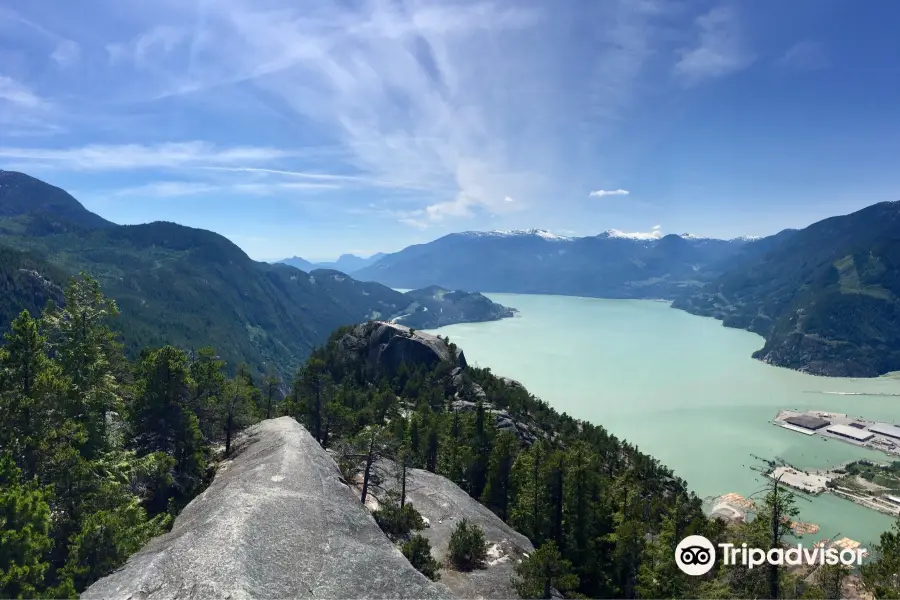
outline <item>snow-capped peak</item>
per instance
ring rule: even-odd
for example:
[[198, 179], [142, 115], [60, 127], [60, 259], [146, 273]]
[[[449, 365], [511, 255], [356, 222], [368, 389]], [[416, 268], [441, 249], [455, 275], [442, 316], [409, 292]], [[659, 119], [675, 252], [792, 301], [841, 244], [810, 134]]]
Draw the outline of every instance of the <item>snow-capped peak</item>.
[[609, 229], [597, 237], [599, 237], [647, 241], [660, 239], [663, 235], [661, 231], [656, 228], [649, 232], [637, 232], [631, 233], [625, 232], [615, 229]]
[[525, 230], [496, 230], [485, 232], [470, 231], [463, 234], [472, 237], [513, 237], [534, 236], [551, 241], [566, 241], [572, 238], [555, 234], [546, 230], [540, 229], [529, 229]]
[[741, 241], [745, 242], [754, 241], [761, 239], [760, 236], [743, 235], [735, 238], [733, 238], [729, 241]]
[[708, 240], [714, 238], [711, 238], [690, 233], [684, 233], [679, 236], [684, 239], [695, 240]]

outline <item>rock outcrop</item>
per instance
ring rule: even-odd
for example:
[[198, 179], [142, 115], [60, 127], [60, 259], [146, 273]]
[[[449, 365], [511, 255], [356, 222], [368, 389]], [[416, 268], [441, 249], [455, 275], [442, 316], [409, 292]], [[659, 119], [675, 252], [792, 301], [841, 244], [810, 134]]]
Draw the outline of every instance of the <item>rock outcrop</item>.
[[[443, 564], [440, 582], [446, 585], [457, 598], [505, 599], [518, 597], [512, 583], [515, 567], [525, 557], [534, 551], [534, 547], [526, 537], [513, 529], [487, 508], [471, 497], [463, 490], [445, 477], [421, 469], [408, 469], [407, 474], [407, 501], [428, 521], [428, 527], [419, 533], [430, 540], [434, 558]], [[464, 518], [480, 526], [484, 532], [488, 548], [488, 557], [484, 568], [466, 572], [455, 571], [446, 566], [451, 530]], [[396, 466], [385, 464], [385, 471], [396, 470]], [[396, 484], [392, 482], [384, 487], [397, 489]]]
[[[357, 326], [338, 342], [341, 348], [350, 353], [364, 356], [368, 364], [384, 368], [389, 372], [394, 372], [403, 361], [408, 365], [425, 365], [431, 367], [442, 361], [449, 361], [451, 357], [451, 348], [437, 336], [412, 329], [402, 325], [380, 321], [372, 321]], [[465, 358], [461, 350], [457, 350], [459, 365], [466, 367]]]
[[284, 417], [259, 423], [242, 436], [235, 457], [221, 466], [211, 486], [184, 509], [169, 533], [153, 540], [117, 571], [95, 583], [81, 596], [85, 599], [260, 598], [452, 598], [448, 588], [421, 575], [388, 540], [348, 486], [342, 482], [335, 462], [295, 420]]

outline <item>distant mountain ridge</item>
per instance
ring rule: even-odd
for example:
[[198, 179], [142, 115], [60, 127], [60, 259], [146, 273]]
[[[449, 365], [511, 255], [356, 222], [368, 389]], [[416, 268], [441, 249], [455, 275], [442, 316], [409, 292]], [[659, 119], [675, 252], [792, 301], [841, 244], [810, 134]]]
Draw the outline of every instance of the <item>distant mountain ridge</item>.
[[725, 263], [732, 257], [751, 251], [757, 242], [743, 239], [720, 240], [689, 235], [660, 234], [637, 236], [612, 230], [589, 237], [566, 237], [538, 229], [517, 231], [469, 232], [450, 234], [427, 244], [415, 245], [383, 257], [378, 262], [353, 273], [356, 278], [380, 282], [395, 288], [421, 288], [436, 285], [452, 289], [477, 289], [484, 292], [533, 293], [622, 298], [676, 298], [698, 289], [723, 272]]
[[337, 261], [331, 262], [322, 262], [314, 263], [297, 256], [279, 261], [280, 263], [289, 265], [304, 271], [308, 271], [316, 269], [330, 269], [342, 272], [346, 274], [350, 274], [363, 268], [373, 264], [386, 255], [383, 253], [376, 253], [366, 258], [360, 257], [353, 254], [344, 254], [339, 257]]
[[[125, 332], [126, 350], [134, 356], [141, 348], [170, 344], [186, 349], [197, 349], [198, 344], [211, 344], [232, 367], [244, 362], [260, 369], [274, 368], [289, 376], [315, 347], [325, 342], [334, 328], [375, 318], [415, 317], [423, 328], [437, 325], [440, 308], [437, 302], [433, 318], [426, 304], [379, 284], [356, 281], [336, 271], [314, 270], [307, 274], [287, 265], [255, 262], [227, 238], [212, 232], [164, 222], [124, 226], [115, 225], [90, 212], [66, 192], [24, 174], [4, 171], [0, 176], [0, 256], [5, 261], [0, 270], [0, 307], [6, 320], [0, 326], [7, 329], [11, 317], [23, 309], [39, 310], [48, 299], [57, 299], [67, 277], [84, 270], [99, 280], [106, 294], [116, 300], [122, 314], [117, 323]], [[492, 318], [497, 309], [489, 305], [484, 318]]]

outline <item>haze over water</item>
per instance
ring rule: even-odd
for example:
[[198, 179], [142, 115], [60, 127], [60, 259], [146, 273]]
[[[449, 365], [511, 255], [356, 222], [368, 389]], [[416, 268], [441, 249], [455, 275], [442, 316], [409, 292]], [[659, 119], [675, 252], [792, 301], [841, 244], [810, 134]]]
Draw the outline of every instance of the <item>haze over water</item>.
[[[492, 300], [520, 310], [518, 317], [495, 322], [453, 325], [439, 330], [463, 349], [468, 361], [517, 380], [561, 412], [598, 424], [669, 466], [700, 498], [734, 492], [747, 496], [763, 488], [764, 478], [749, 467], [762, 465], [752, 455], [768, 458], [780, 457], [799, 468], [826, 468], [852, 459], [867, 458], [883, 462], [891, 460], [886, 454], [787, 430], [769, 423], [781, 408], [819, 409], [892, 422], [900, 422], [900, 397], [838, 395], [821, 392], [900, 393], [900, 378], [850, 379], [817, 377], [764, 364], [750, 357], [764, 342], [757, 334], [723, 327], [719, 321], [674, 310], [664, 302], [507, 294], [487, 294]], [[870, 545], [893, 523], [890, 517], [827, 494], [798, 501], [802, 520], [820, 524], [820, 533], [804, 537], [804, 544], [839, 534]]]

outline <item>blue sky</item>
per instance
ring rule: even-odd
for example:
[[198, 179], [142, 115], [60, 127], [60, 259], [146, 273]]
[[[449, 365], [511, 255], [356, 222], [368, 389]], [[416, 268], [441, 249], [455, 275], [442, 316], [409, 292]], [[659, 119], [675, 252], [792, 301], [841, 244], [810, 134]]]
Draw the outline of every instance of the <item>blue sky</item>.
[[23, 171], [69, 190], [90, 209], [120, 224], [167, 220], [221, 232], [258, 260], [294, 255], [323, 260], [345, 252], [392, 251], [454, 231], [537, 227], [568, 235], [591, 235], [610, 228], [631, 232], [693, 233], [721, 237], [768, 234], [900, 196], [900, 35], [900, 3], [890, 0], [757, 0], [753, 2], [630, 0], [489, 2], [484, 0], [161, 0], [138, 2], [107, 0], [0, 1], [0, 168]]

